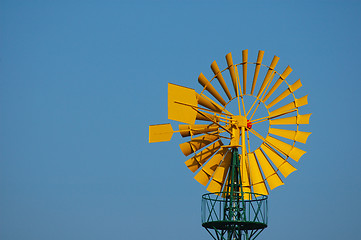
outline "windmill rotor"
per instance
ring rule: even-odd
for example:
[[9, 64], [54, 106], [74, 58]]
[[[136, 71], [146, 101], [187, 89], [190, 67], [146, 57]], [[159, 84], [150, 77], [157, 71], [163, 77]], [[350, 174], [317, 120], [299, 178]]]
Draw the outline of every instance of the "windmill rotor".
[[[246, 204], [253, 204], [258, 197], [259, 202], [266, 200], [270, 190], [284, 184], [284, 179], [297, 169], [293, 166], [306, 153], [295, 144], [305, 144], [310, 132], [299, 131], [300, 125], [309, 124], [310, 114], [301, 114], [300, 108], [308, 104], [307, 95], [296, 99], [295, 92], [303, 86], [299, 79], [290, 85], [289, 77], [293, 70], [289, 65], [282, 71], [276, 70], [280, 57], [274, 56], [269, 66], [263, 63], [264, 51], [259, 51], [255, 62], [248, 62], [248, 50], [243, 50], [241, 63], [235, 63], [231, 53], [226, 54], [226, 66], [222, 71], [216, 60], [211, 63], [212, 76], [207, 78], [202, 72], [198, 77], [198, 82], [202, 89], [198, 94], [194, 89], [168, 83], [168, 118], [181, 123], [176, 131], [169, 124], [153, 125], [149, 126], [149, 142], [169, 141], [175, 131], [188, 140], [180, 145], [181, 152], [188, 158], [184, 163], [194, 174], [195, 180], [206, 187], [210, 194], [205, 194], [203, 200], [215, 202], [219, 201], [224, 209], [222, 222], [205, 220], [203, 227], [226, 230], [235, 226], [242, 232], [236, 233], [227, 233], [231, 236], [247, 234], [243, 231], [256, 231], [249, 233], [255, 238], [257, 230], [267, 227], [266, 220], [257, 220], [257, 214], [253, 222], [261, 225], [252, 225], [250, 220], [236, 221], [237, 215], [245, 213]], [[235, 201], [245, 206], [239, 207], [237, 211], [233, 211]], [[222, 203], [221, 199], [231, 199]], [[211, 217], [212, 211], [206, 216]], [[253, 239], [249, 236], [245, 239]]]

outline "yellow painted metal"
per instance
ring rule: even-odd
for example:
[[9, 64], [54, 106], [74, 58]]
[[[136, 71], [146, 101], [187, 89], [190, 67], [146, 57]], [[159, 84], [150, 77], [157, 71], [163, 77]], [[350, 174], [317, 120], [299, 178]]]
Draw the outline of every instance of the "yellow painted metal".
[[190, 141], [183, 143], [179, 145], [184, 155], [187, 156], [210, 144], [215, 141], [219, 139], [219, 135], [204, 135], [194, 138]]
[[214, 120], [212, 121], [216, 121], [218, 120], [216, 116], [208, 113], [202, 112], [202, 114], [198, 112], [197, 111], [196, 118], [198, 120], [209, 121]]
[[242, 60], [243, 66], [242, 64], [243, 70], [243, 94], [246, 94], [247, 77], [247, 70], [248, 54], [248, 49], [242, 51]]
[[235, 70], [236, 66], [234, 66], [231, 52], [226, 55], [226, 59], [228, 66], [229, 70], [233, 85], [236, 96], [239, 97], [239, 92], [238, 92], [236, 71]]
[[296, 108], [303, 106], [308, 104], [307, 97], [309, 96], [307, 95], [299, 99], [294, 99], [296, 100], [292, 102], [279, 108], [275, 110], [270, 112], [270, 115], [276, 115], [290, 110]]
[[293, 160], [298, 161], [302, 155], [306, 153], [306, 152], [298, 148], [286, 143], [279, 140], [270, 136], [267, 136], [265, 140], [267, 144], [268, 144], [275, 148], [283, 154], [292, 158]]
[[267, 101], [267, 100], [274, 92], [282, 83], [288, 76], [292, 71], [291, 67], [289, 66], [287, 66], [287, 67], [283, 73], [281, 74], [279, 78], [273, 86], [269, 91], [268, 93], [263, 99], [264, 102]]
[[194, 172], [208, 160], [214, 153], [218, 151], [219, 148], [223, 145], [221, 141], [219, 139], [218, 141], [214, 143], [209, 147], [208, 147], [191, 158], [185, 162], [186, 166], [193, 172]]
[[262, 84], [260, 89], [257, 95], [257, 97], [260, 97], [261, 94], [266, 87], [267, 85], [270, 81], [272, 73], [274, 73], [274, 70], [279, 60], [279, 57], [275, 56], [274, 57], [268, 70]]
[[216, 112], [221, 112], [223, 111], [214, 104], [201, 95], [196, 92], [196, 96], [198, 103], [199, 104]]
[[258, 194], [268, 195], [268, 192], [267, 187], [265, 183], [265, 181], [263, 177], [258, 163], [253, 152], [252, 153], [248, 153], [248, 158], [250, 166], [249, 168], [250, 170], [250, 178], [252, 183], [253, 191]]
[[229, 90], [227, 86], [220, 70], [215, 60], [211, 65], [211, 68], [212, 70], [219, 82], [227, 96], [230, 101], [232, 98], [232, 97]]
[[276, 104], [280, 101], [282, 100], [301, 87], [302, 87], [302, 83], [301, 83], [300, 79], [293, 84], [287, 89], [276, 98], [269, 104], [265, 107], [270, 108]]
[[[245, 159], [242, 155], [239, 156], [240, 160], [240, 164], [241, 178], [242, 187], [244, 192], [251, 192], [251, 187], [249, 175], [249, 168], [247, 156]], [[249, 200], [250, 198], [250, 194], [245, 194], [244, 197], [245, 200]], [[241, 196], [241, 193], [240, 194]]]
[[253, 95], [256, 84], [258, 77], [259, 73], [263, 58], [264, 54], [264, 51], [260, 50], [258, 53], [258, 54], [255, 70], [252, 86], [251, 95]]
[[301, 124], [309, 124], [309, 120], [312, 113], [308, 114], [302, 115], [299, 115], [291, 117], [275, 119], [274, 120], [270, 120], [270, 125], [284, 125]]
[[205, 186], [206, 186], [215, 171], [218, 167], [225, 155], [228, 150], [223, 148], [218, 151], [203, 167], [195, 176], [194, 178], [200, 183]]
[[185, 125], [181, 125], [180, 123], [179, 127], [179, 131], [182, 137], [187, 137], [192, 135], [196, 135], [204, 133], [214, 132], [218, 132], [218, 126], [214, 126], [205, 124], [201, 124]]
[[171, 124], [160, 124], [156, 125], [150, 125], [149, 128], [149, 143], [159, 142], [170, 141], [172, 137], [173, 133], [173, 130]]
[[284, 184], [283, 182], [266, 157], [262, 151], [259, 148], [255, 150], [255, 154], [259, 163], [261, 167], [265, 177], [271, 190], [279, 186]]
[[214, 173], [212, 179], [209, 184], [207, 190], [207, 191], [212, 192], [220, 192], [225, 182], [226, 177], [231, 163], [231, 159], [232, 155], [231, 151], [228, 151], [225, 156], [223, 160]]
[[265, 154], [273, 163], [282, 174], [285, 178], [286, 177], [291, 173], [297, 170], [296, 168], [295, 168], [281, 156], [273, 149], [266, 144], [262, 144], [261, 147], [261, 148]]
[[197, 102], [196, 95], [194, 89], [192, 89], [174, 84], [168, 83], [168, 119], [190, 124], [194, 124], [196, 119], [197, 112], [189, 106], [197, 106]]
[[213, 86], [203, 74], [204, 73], [200, 73], [200, 74], [198, 78], [198, 82], [213, 96], [223, 105], [226, 105], [227, 103], [216, 90]]
[[270, 134], [276, 135], [282, 137], [299, 142], [304, 143], [306, 143], [308, 137], [311, 133], [312, 132], [295, 131], [282, 129], [270, 128], [269, 131]]

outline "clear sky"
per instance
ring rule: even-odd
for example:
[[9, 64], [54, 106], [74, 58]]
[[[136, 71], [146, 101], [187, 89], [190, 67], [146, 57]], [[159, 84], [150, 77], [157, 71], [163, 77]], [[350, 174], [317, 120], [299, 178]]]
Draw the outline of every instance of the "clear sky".
[[312, 113], [311, 124], [302, 130], [313, 132], [305, 146], [299, 146], [307, 152], [295, 166], [298, 170], [287, 178], [284, 185], [271, 191], [269, 203], [269, 226], [258, 239], [296, 240], [311, 239], [358, 239], [360, 235], [361, 163], [360, 145], [361, 63], [361, 5], [359, 1], [200, 1], [72, 1], [25, 1], [3, 0], [0, 4], [0, 240], [28, 240], [167, 239], [211, 239], [200, 223], [200, 200], [205, 188], [193, 179], [193, 175], [184, 164], [185, 159], [178, 146], [182, 139], [175, 135], [170, 143], [148, 144], [148, 125], [171, 122], [167, 119], [167, 83], [171, 82], [201, 90], [197, 78], [200, 72], [211, 74], [209, 66], [214, 59], [225, 65], [224, 56], [230, 52], [239, 60], [243, 49], [249, 49], [249, 59], [255, 62], [258, 50], [265, 50], [267, 59], [275, 55], [279, 56], [281, 66], [291, 65], [296, 76], [301, 78], [303, 86], [297, 96], [309, 95], [309, 105], [302, 109], [303, 113]]

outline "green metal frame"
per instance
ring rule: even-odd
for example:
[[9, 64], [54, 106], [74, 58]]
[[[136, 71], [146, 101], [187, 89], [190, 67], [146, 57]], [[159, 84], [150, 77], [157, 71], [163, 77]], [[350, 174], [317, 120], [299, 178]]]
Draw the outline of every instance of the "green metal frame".
[[267, 227], [268, 215], [267, 216], [268, 208], [267, 202], [268, 196], [251, 192], [243, 192], [241, 181], [240, 168], [240, 162], [237, 148], [232, 148], [232, 156], [231, 167], [228, 178], [226, 187], [226, 191], [221, 192], [204, 194], [202, 197], [201, 213], [202, 225], [211, 235], [216, 240], [229, 240], [233, 239], [242, 240], [253, 240]]

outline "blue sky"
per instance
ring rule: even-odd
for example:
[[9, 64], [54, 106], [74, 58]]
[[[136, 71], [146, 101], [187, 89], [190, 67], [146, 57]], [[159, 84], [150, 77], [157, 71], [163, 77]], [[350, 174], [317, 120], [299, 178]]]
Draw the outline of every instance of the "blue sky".
[[4, 1], [0, 5], [0, 231], [0, 240], [88, 239], [212, 239], [200, 224], [200, 200], [205, 188], [193, 179], [193, 175], [183, 163], [186, 159], [177, 146], [183, 140], [175, 135], [170, 143], [148, 144], [148, 128], [150, 124], [167, 123], [167, 83], [170, 82], [201, 90], [197, 78], [200, 72], [210, 73], [210, 65], [214, 59], [225, 64], [224, 56], [229, 52], [240, 58], [242, 49], [249, 49], [249, 58], [255, 61], [258, 50], [265, 50], [267, 60], [279, 55], [281, 66], [291, 65], [295, 77], [301, 78], [303, 86], [297, 96], [309, 95], [309, 105], [302, 109], [303, 113], [313, 113], [310, 125], [302, 129], [313, 132], [304, 148], [307, 152], [296, 166], [298, 170], [287, 178], [285, 184], [271, 192], [269, 202], [269, 226], [258, 239], [355, 239], [361, 234], [359, 226], [361, 187], [360, 123], [361, 85], [360, 76], [361, 4], [357, 1], [192, 1], [110, 1]]

